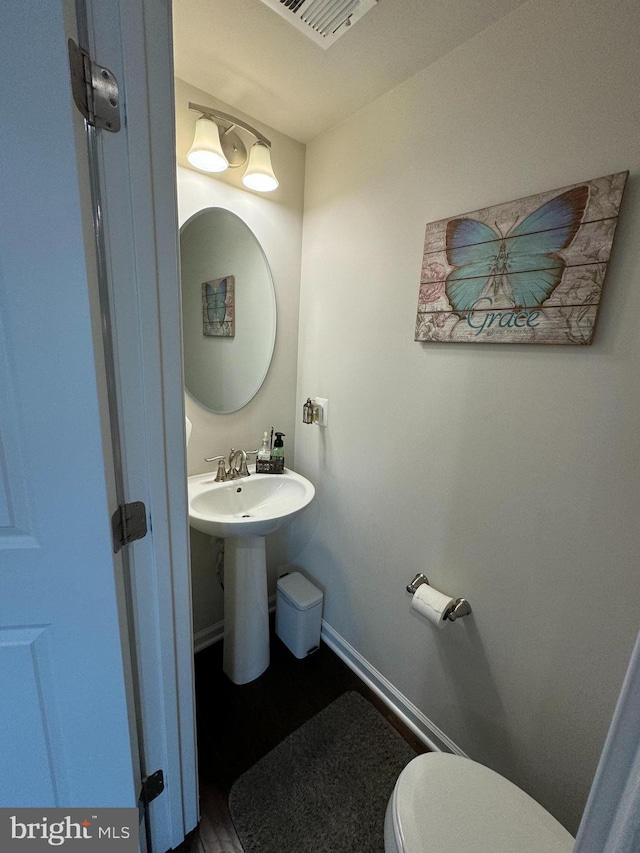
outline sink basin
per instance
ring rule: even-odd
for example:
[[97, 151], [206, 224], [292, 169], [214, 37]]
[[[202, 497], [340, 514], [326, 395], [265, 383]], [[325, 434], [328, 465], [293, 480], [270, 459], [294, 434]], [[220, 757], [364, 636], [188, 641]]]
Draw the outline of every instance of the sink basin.
[[286, 468], [284, 474], [252, 474], [248, 477], [225, 482], [215, 482], [215, 475], [210, 473], [188, 477], [188, 496], [190, 525], [201, 532], [221, 538], [232, 538], [254, 536], [265, 536], [277, 530], [296, 515], [310, 503], [315, 493], [314, 486], [302, 476]]

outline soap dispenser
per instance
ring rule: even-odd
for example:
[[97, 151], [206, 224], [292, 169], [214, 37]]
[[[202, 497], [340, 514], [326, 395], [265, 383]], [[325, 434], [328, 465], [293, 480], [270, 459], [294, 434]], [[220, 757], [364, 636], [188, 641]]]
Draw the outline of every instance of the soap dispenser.
[[271, 453], [269, 445], [269, 441], [268, 432], [264, 431], [263, 435], [262, 446], [259, 450], [257, 455], [257, 459], [261, 461], [269, 461], [271, 457]]
[[273, 450], [271, 454], [272, 459], [284, 459], [284, 448], [282, 439], [286, 435], [280, 431], [275, 433], [276, 438], [275, 438]]

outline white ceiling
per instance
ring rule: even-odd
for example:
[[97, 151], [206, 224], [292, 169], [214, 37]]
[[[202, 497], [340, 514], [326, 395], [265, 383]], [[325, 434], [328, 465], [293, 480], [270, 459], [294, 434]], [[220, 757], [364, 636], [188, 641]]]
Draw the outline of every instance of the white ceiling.
[[322, 49], [259, 0], [173, 0], [175, 75], [258, 120], [302, 142], [309, 141], [452, 50], [523, 3], [525, 0], [382, 0], [328, 49]]

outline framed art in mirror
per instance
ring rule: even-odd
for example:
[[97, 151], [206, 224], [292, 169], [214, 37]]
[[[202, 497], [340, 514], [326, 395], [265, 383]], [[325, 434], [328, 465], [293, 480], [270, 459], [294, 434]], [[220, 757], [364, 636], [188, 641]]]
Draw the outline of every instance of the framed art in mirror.
[[235, 412], [245, 406], [261, 388], [270, 367], [276, 336], [276, 300], [271, 271], [262, 247], [250, 228], [236, 214], [221, 208], [207, 208], [198, 212], [185, 222], [180, 231], [182, 311], [185, 384], [187, 392], [209, 411], [220, 414]]

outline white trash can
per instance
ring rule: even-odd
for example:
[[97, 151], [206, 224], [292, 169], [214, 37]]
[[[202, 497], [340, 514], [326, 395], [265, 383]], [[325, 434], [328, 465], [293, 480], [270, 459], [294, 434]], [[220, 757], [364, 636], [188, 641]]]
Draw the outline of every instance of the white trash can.
[[276, 623], [276, 634], [298, 659], [304, 658], [319, 648], [322, 613], [323, 593], [298, 571], [282, 576], [277, 582]]

